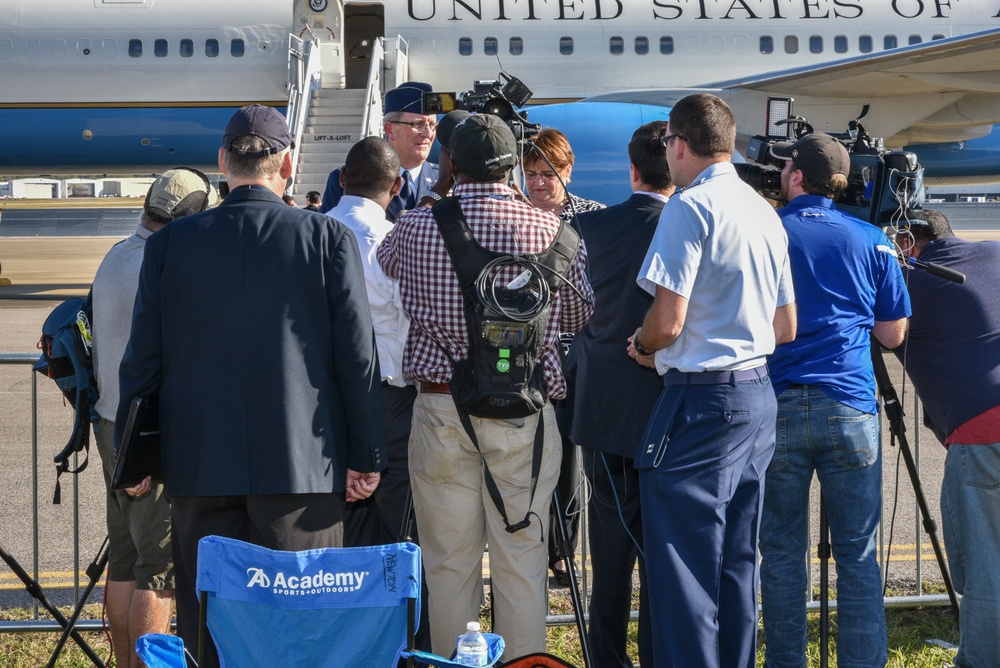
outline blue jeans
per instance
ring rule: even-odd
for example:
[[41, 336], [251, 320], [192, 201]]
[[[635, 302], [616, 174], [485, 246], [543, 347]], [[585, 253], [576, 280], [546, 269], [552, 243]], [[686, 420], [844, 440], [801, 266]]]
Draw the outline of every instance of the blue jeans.
[[944, 536], [950, 570], [956, 590], [963, 597], [960, 604], [960, 646], [954, 662], [955, 667], [965, 668], [995, 665], [1000, 655], [1000, 580], [997, 576], [996, 560], [1000, 550], [1000, 443], [970, 445], [952, 444], [947, 453], [941, 497]]
[[818, 476], [826, 505], [837, 575], [837, 665], [841, 668], [869, 668], [886, 665], [887, 641], [880, 572], [876, 552], [876, 535], [881, 509], [882, 468], [877, 416], [854, 409], [829, 397], [815, 386], [791, 386], [778, 396], [776, 451], [766, 474], [764, 504], [760, 533], [762, 606], [766, 647], [765, 667], [806, 667], [806, 612], [809, 491], [814, 469]]

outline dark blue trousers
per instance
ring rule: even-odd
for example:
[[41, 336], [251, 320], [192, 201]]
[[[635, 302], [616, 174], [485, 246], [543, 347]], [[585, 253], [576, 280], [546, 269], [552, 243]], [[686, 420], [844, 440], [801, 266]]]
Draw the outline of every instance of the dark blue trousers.
[[755, 664], [758, 579], [757, 543], [764, 477], [775, 446], [776, 403], [769, 377], [712, 384], [666, 384], [655, 408], [635, 462], [640, 472], [642, 518], [655, 668], [753, 668]]
[[638, 639], [640, 666], [652, 666], [648, 595], [644, 563], [639, 554], [643, 539], [640, 506], [639, 473], [634, 467], [632, 459], [618, 455], [581, 447], [584, 471], [592, 490], [588, 505], [588, 524], [593, 578], [589, 610], [590, 620], [588, 631], [591, 644], [591, 665], [603, 668], [632, 668], [633, 664], [627, 653], [629, 615], [632, 609], [633, 575], [638, 560], [640, 583]]

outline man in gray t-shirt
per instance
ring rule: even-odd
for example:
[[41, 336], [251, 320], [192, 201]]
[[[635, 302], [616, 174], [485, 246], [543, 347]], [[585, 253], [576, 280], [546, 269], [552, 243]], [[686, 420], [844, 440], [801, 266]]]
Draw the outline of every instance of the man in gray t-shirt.
[[100, 397], [95, 407], [101, 418], [97, 428], [97, 445], [102, 460], [107, 490], [107, 521], [109, 540], [109, 575], [106, 589], [109, 623], [118, 667], [142, 666], [134, 650], [136, 639], [144, 633], [169, 633], [174, 590], [174, 572], [171, 541], [170, 506], [162, 485], [155, 486], [151, 494], [133, 498], [123, 490], [113, 490], [110, 486], [115, 464], [114, 421], [119, 402], [119, 367], [129, 340], [133, 309], [146, 238], [176, 218], [203, 210], [216, 201], [216, 194], [207, 178], [201, 172], [180, 168], [164, 172], [150, 186], [136, 232], [108, 252], [97, 271], [93, 286], [93, 324], [95, 369]]

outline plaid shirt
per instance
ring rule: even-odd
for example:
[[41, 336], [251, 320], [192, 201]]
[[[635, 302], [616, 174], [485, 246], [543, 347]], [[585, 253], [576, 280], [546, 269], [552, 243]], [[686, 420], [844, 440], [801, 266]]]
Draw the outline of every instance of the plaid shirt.
[[[420, 208], [405, 213], [377, 249], [377, 258], [387, 275], [398, 280], [404, 309], [411, 321], [403, 362], [404, 377], [418, 381], [444, 383], [452, 378], [453, 366], [439, 346], [444, 346], [455, 361], [467, 358], [468, 347], [462, 295], [458, 279], [430, 208]], [[490, 183], [465, 183], [455, 187], [454, 196], [458, 197], [473, 237], [486, 249], [505, 253], [538, 253], [548, 248], [558, 231], [559, 221], [555, 216], [512, 199], [513, 191], [505, 185]], [[583, 244], [566, 277], [584, 296], [584, 299], [566, 284], [557, 292], [543, 341], [544, 376], [550, 399], [565, 398], [566, 388], [557, 347], [559, 332], [576, 332], [584, 326], [593, 312], [593, 293], [586, 272], [586, 253]], [[513, 279], [517, 272], [511, 269], [510, 276], [501, 276], [504, 281]]]

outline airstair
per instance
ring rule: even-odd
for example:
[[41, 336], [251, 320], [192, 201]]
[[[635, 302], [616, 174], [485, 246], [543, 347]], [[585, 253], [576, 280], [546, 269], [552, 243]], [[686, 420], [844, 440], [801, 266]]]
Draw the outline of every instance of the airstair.
[[382, 97], [384, 90], [392, 88], [406, 80], [406, 43], [400, 38], [386, 41], [381, 38], [376, 39], [372, 47], [366, 88], [345, 88], [343, 76], [330, 76], [321, 63], [319, 42], [301, 40], [293, 36], [290, 43], [289, 62], [287, 119], [295, 141], [293, 161], [295, 167], [289, 191], [301, 201], [309, 190], [323, 192], [330, 172], [342, 165], [350, 148], [365, 136], [382, 136]]

